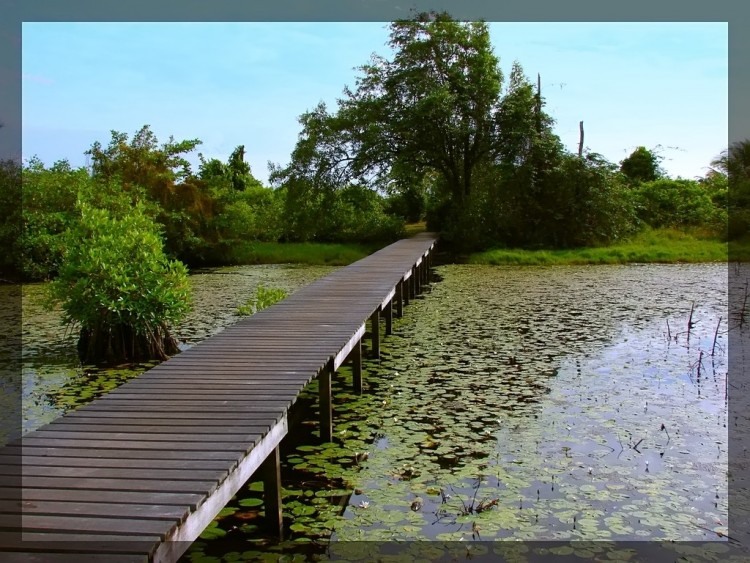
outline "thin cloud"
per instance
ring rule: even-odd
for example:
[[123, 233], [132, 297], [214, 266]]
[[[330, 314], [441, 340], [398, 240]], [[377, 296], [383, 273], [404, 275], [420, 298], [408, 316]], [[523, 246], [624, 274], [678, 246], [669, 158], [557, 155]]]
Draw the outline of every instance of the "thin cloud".
[[24, 73], [22, 75], [22, 80], [46, 85], [51, 85], [55, 83], [54, 80], [41, 75], [37, 75]]

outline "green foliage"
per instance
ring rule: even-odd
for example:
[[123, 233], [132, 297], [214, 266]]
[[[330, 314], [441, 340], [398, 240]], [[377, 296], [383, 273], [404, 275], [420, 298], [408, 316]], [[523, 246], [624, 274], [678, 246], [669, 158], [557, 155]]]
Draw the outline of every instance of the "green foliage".
[[25, 280], [50, 279], [56, 275], [60, 267], [66, 242], [65, 233], [80, 221], [80, 211], [76, 202], [85, 201], [94, 207], [120, 212], [130, 209], [139, 200], [152, 218], [158, 214], [158, 206], [147, 201], [143, 190], [136, 187], [124, 192], [120, 183], [102, 178], [92, 178], [85, 168], [72, 169], [66, 160], [58, 161], [47, 169], [38, 158], [31, 158], [23, 168], [21, 190], [23, 206], [19, 211], [22, 215], [22, 228], [17, 239], [17, 248], [20, 262], [19, 267]]
[[315, 243], [311, 242], [297, 243], [287, 242], [283, 243], [271, 242], [246, 241], [220, 250], [214, 259], [220, 264], [305, 264], [341, 266], [350, 264], [365, 257], [379, 248], [382, 244], [328, 243]]
[[372, 177], [376, 184], [387, 182], [395, 171], [411, 169], [420, 175], [428, 171], [438, 172], [444, 179], [444, 186], [458, 202], [471, 193], [475, 166], [492, 157], [498, 130], [496, 116], [502, 79], [498, 58], [492, 52], [488, 26], [483, 22], [458, 22], [445, 13], [422, 13], [411, 19], [392, 22], [389, 45], [395, 51], [392, 61], [375, 55], [369, 64], [362, 66], [357, 91], [345, 91], [347, 98], [340, 103], [341, 118], [354, 149], [352, 168], [355, 175]]
[[620, 170], [632, 183], [647, 182], [655, 180], [662, 177], [663, 173], [660, 168], [660, 162], [661, 158], [652, 151], [640, 145], [625, 159], [621, 163]]
[[268, 307], [281, 300], [287, 296], [287, 292], [280, 288], [267, 288], [260, 284], [256, 289], [256, 294], [246, 301], [246, 303], [237, 309], [237, 313], [243, 316], [248, 316]]
[[[94, 207], [82, 200], [78, 205], [82, 219], [66, 232], [64, 259], [57, 278], [51, 283], [51, 302], [61, 302], [64, 322], [81, 328], [84, 347], [81, 356], [93, 361], [140, 357], [145, 353], [154, 358], [165, 356], [164, 342], [169, 340], [169, 327], [179, 322], [190, 309], [190, 289], [185, 266], [177, 261], [168, 260], [163, 251], [162, 241], [151, 218], [142, 204], [137, 204], [128, 210], [119, 212]], [[126, 334], [132, 340], [123, 347], [116, 339]], [[146, 342], [145, 348], [135, 341]]]
[[728, 210], [729, 214], [728, 227], [728, 236], [731, 241], [746, 238], [750, 230], [750, 140], [746, 139], [734, 143], [712, 162], [714, 169], [714, 175], [726, 178], [728, 183]]
[[727, 260], [727, 244], [714, 238], [703, 238], [700, 234], [687, 232], [683, 229], [654, 229], [647, 228], [637, 234], [621, 242], [600, 247], [584, 247], [573, 249], [545, 250], [531, 250], [515, 248], [494, 249], [472, 254], [468, 258], [468, 263], [496, 265], [561, 265], [584, 264], [662, 263], [722, 262]]
[[109, 146], [105, 149], [96, 141], [86, 153], [91, 156], [93, 177], [99, 180], [118, 180], [124, 191], [143, 191], [148, 200], [157, 206], [156, 220], [163, 228], [166, 252], [171, 256], [183, 259], [207, 256], [213, 239], [209, 221], [213, 214], [213, 201], [206, 189], [206, 185], [193, 175], [189, 163], [183, 155], [194, 150], [201, 142], [195, 139], [176, 142], [171, 136], [168, 142], [160, 144], [149, 126], [145, 125], [128, 141], [128, 134], [112, 131]]
[[20, 244], [23, 230], [22, 204], [22, 167], [18, 162], [9, 159], [0, 161], [0, 244], [4, 250], [0, 257], [0, 278], [7, 281], [20, 279], [22, 272], [22, 268], [20, 262]]
[[250, 240], [259, 241], [274, 241], [279, 239], [283, 231], [283, 225], [282, 221], [284, 201], [283, 194], [279, 191], [257, 185], [248, 187], [242, 191], [235, 191], [225, 192], [217, 201], [218, 213], [214, 219], [213, 224], [218, 231], [223, 245], [231, 245]]
[[[392, 232], [397, 223], [378, 217], [346, 216], [347, 210], [362, 212], [348, 195], [337, 197], [337, 191], [363, 185], [393, 194], [402, 193], [402, 201], [394, 200], [392, 210], [412, 220], [420, 218], [425, 190], [424, 181], [441, 187], [443, 197], [451, 199], [458, 205], [472, 193], [474, 168], [492, 158], [497, 130], [496, 114], [502, 75], [490, 45], [488, 27], [484, 22], [460, 23], [445, 14], [419, 14], [414, 20], [400, 20], [391, 25], [390, 46], [396, 51], [392, 61], [375, 55], [369, 64], [362, 66], [356, 91], [346, 90], [337, 112], [331, 114], [323, 104], [301, 116], [302, 132], [288, 166], [272, 168], [271, 180], [287, 189], [286, 215], [289, 219], [287, 237], [291, 240], [338, 240], [359, 223], [371, 223], [375, 229]], [[308, 210], [325, 210], [327, 215]], [[381, 235], [371, 234], [369, 240]]]
[[56, 274], [61, 265], [65, 242], [64, 234], [78, 219], [79, 214], [75, 207], [79, 192], [92, 190], [88, 187], [91, 180], [85, 169], [72, 169], [67, 161], [57, 161], [48, 170], [37, 158], [32, 158], [23, 169], [22, 200], [23, 229], [19, 241], [21, 269], [26, 279], [48, 279]]
[[304, 178], [293, 178], [286, 185], [284, 240], [297, 242], [308, 241], [333, 242], [389, 242], [403, 235], [403, 220], [386, 213], [386, 201], [380, 194], [361, 185], [349, 185], [336, 189], [316, 189], [310, 181]]
[[645, 223], [654, 228], [667, 227], [691, 227], [704, 226], [713, 230], [718, 234], [723, 234], [726, 228], [727, 213], [721, 204], [722, 197], [721, 188], [692, 180], [680, 179], [661, 179], [644, 183], [637, 187], [635, 192], [638, 216]]

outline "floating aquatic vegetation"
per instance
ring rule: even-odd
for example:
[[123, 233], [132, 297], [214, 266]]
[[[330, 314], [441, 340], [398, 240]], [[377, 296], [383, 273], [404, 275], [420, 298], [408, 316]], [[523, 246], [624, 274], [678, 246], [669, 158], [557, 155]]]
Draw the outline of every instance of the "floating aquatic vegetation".
[[[28, 432], [89, 401], [133, 378], [155, 364], [149, 363], [119, 366], [103, 369], [92, 366], [81, 366], [76, 351], [76, 334], [62, 324], [60, 310], [48, 310], [43, 306], [47, 284], [37, 283], [20, 286], [22, 291], [22, 341], [21, 390], [17, 394], [22, 397], [23, 431]], [[194, 295], [194, 309], [175, 333], [183, 349], [218, 332], [240, 318], [236, 309], [261, 285], [274, 286], [290, 293], [336, 268], [321, 266], [313, 266], [302, 268], [273, 265], [269, 266], [242, 266], [201, 270], [189, 276]], [[4, 286], [4, 292], [8, 292], [10, 286]]]
[[[722, 265], [636, 265], [596, 267], [498, 268], [477, 266], [444, 266], [437, 269], [444, 281], [432, 285], [425, 296], [414, 299], [382, 344], [380, 361], [365, 360], [365, 393], [351, 393], [351, 372], [345, 367], [334, 377], [334, 442], [318, 444], [315, 384], [299, 397], [300, 420], [285, 443], [282, 467], [284, 514], [287, 542], [275, 542], [264, 526], [261, 483], [251, 483], [185, 556], [190, 561], [318, 557], [352, 548], [352, 560], [373, 557], [372, 544], [352, 544], [346, 540], [434, 540], [429, 544], [408, 544], [428, 559], [484, 553], [516, 560], [555, 554], [637, 561], [635, 554], [607, 542], [622, 540], [716, 540], [706, 552], [721, 560], [727, 537], [727, 332], [716, 329], [719, 317], [727, 318], [726, 271]], [[558, 541], [548, 547], [485, 543], [503, 539]], [[228, 316], [243, 297], [236, 295], [221, 308]], [[667, 547], [682, 556], [698, 558], [695, 552]], [[202, 328], [199, 320], [194, 338], [216, 329]]]
[[[321, 516], [332, 530], [330, 546], [286, 511], [289, 541], [265, 545], [276, 555], [343, 553], [354, 560], [373, 557], [372, 545], [360, 554], [348, 552], [349, 540], [389, 541], [428, 540], [436, 559], [458, 545], [461, 557], [495, 549], [479, 542], [504, 539], [567, 541], [545, 555], [607, 556], [619, 561], [634, 557], [629, 551], [602, 548], [603, 540], [717, 540], [726, 532], [726, 355], [721, 336], [713, 362], [704, 362], [700, 382], [690, 367], [703, 351], [711, 351], [717, 320], [726, 308], [726, 274], [720, 265], [693, 266], [510, 268], [447, 266], [437, 269], [445, 281], [431, 286], [428, 296], [415, 299], [381, 346], [381, 360], [365, 362], [365, 394], [350, 394], [351, 376], [345, 368], [334, 378], [334, 443], [316, 445], [315, 387], [309, 391], [310, 417], [301, 425], [311, 434], [284, 457], [284, 479], [302, 487], [283, 501], [293, 505], [324, 506], [313, 491], [305, 491], [304, 478], [314, 475], [317, 488], [334, 485], [349, 494], [345, 509], [335, 516]], [[685, 332], [665, 338], [665, 318], [686, 325], [694, 301], [690, 342]], [[318, 550], [299, 551], [299, 539], [314, 542]], [[467, 554], [464, 542], [476, 542], [476, 552]], [[368, 459], [357, 459], [357, 453], [366, 451]]]

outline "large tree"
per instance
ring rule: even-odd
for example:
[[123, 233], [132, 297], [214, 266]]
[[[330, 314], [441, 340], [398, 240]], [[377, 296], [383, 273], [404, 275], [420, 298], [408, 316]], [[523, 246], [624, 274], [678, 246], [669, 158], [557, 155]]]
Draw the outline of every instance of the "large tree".
[[[444, 239], [467, 249], [503, 243], [558, 245], [570, 244], [601, 229], [584, 229], [579, 236], [567, 237], [564, 230], [583, 217], [575, 215], [583, 209], [565, 200], [578, 194], [607, 191], [600, 180], [612, 172], [595, 158], [578, 164], [570, 162], [559, 138], [552, 131], [553, 119], [545, 113], [539, 77], [534, 85], [526, 77], [519, 63], [513, 64], [507, 89], [503, 92], [503, 75], [491, 46], [488, 26], [483, 22], [458, 22], [445, 13], [423, 13], [410, 20], [401, 20], [391, 23], [389, 45], [394, 52], [391, 58], [375, 55], [364, 65], [353, 89], [346, 88], [335, 112], [330, 112], [323, 104], [299, 118], [303, 129], [288, 166], [272, 168], [271, 181], [287, 187], [287, 217], [298, 233], [315, 228], [315, 218], [301, 212], [310, 203], [325, 211], [341, 189], [354, 182], [388, 193], [407, 195], [410, 187], [426, 195], [428, 227], [441, 230]], [[566, 189], [561, 188], [561, 170], [576, 177], [566, 177]], [[587, 215], [586, 221], [599, 224]]]
[[445, 187], [457, 203], [472, 194], [473, 176], [478, 165], [492, 158], [497, 145], [498, 126], [497, 115], [503, 76], [491, 46], [488, 27], [484, 22], [457, 22], [445, 13], [420, 14], [413, 20], [402, 20], [392, 23], [389, 44], [395, 53], [392, 61], [374, 54], [369, 64], [360, 68], [363, 74], [354, 91], [345, 90], [346, 98], [341, 102], [339, 118], [350, 134], [349, 142], [354, 150], [353, 168], [357, 175], [371, 178], [382, 183], [392, 181], [392, 170], [409, 169], [418, 175], [435, 170], [443, 177]]
[[493, 54], [487, 25], [482, 22], [457, 22], [445, 13], [419, 14], [414, 20], [400, 20], [392, 23], [389, 44], [395, 51], [392, 61], [376, 54], [361, 69], [355, 90], [346, 88], [336, 113], [330, 113], [323, 103], [300, 118], [303, 129], [289, 165], [285, 168], [273, 168], [271, 178], [279, 182], [292, 182], [302, 179], [318, 190], [339, 188], [353, 181], [366, 181], [373, 187], [386, 188], [403, 180], [401, 171], [408, 170], [409, 179], [421, 178], [430, 170], [442, 175], [446, 189], [459, 202], [472, 192], [474, 170], [479, 164], [492, 158], [495, 152], [499, 125], [497, 117], [502, 79], [497, 57]]

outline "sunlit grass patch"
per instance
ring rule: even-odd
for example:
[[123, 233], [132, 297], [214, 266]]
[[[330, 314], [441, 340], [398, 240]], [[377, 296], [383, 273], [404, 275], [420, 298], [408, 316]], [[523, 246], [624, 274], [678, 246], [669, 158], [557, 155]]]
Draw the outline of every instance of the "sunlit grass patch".
[[573, 265], [592, 264], [659, 263], [684, 263], [719, 262], [727, 260], [727, 243], [706, 237], [698, 233], [691, 233], [669, 229], [643, 231], [629, 240], [604, 247], [591, 247], [574, 249], [554, 250], [496, 249], [473, 254], [469, 256], [468, 263], [496, 265]]
[[309, 243], [248, 242], [227, 250], [222, 262], [228, 264], [284, 264], [293, 263], [313, 265], [330, 265], [337, 266], [350, 264], [365, 257], [382, 246], [378, 244], [362, 244], [344, 243], [340, 244], [330, 243]]
[[409, 223], [405, 225], [405, 236], [410, 237], [422, 232], [426, 232], [427, 228], [426, 229], [426, 224], [423, 220], [422, 222], [413, 223]]

